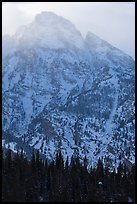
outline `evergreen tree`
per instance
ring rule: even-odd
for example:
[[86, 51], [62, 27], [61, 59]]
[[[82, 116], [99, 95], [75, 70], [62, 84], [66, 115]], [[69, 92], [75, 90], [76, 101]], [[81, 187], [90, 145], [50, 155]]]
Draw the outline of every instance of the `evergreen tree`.
[[61, 152], [58, 152], [56, 155], [55, 160], [48, 162], [46, 158], [44, 162], [40, 157], [39, 151], [33, 151], [31, 161], [27, 160], [23, 152], [23, 149], [19, 152], [12, 154], [10, 149], [6, 151], [5, 157], [2, 156], [2, 201], [5, 202], [111, 202], [109, 201], [118, 202], [127, 202], [129, 197], [135, 202], [135, 166], [132, 167], [131, 171], [128, 170], [127, 167], [120, 162], [116, 173], [115, 168], [112, 173], [107, 165], [104, 169], [102, 160], [99, 157], [97, 167], [91, 168], [89, 172], [87, 169], [87, 160], [85, 156], [83, 166], [78, 156], [73, 157], [72, 155], [70, 165], [68, 161], [68, 156], [64, 166], [64, 161]]

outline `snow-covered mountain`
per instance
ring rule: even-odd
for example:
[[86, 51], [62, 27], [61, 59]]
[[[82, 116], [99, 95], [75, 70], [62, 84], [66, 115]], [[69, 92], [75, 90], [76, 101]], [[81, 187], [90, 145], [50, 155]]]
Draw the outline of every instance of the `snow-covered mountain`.
[[45, 155], [50, 159], [54, 158], [55, 153], [60, 148], [65, 158], [72, 155], [78, 155], [82, 161], [86, 154], [89, 164], [95, 164], [99, 158], [103, 156], [104, 162], [108, 162], [113, 166], [117, 166], [120, 160], [130, 163], [134, 163], [135, 151], [135, 142], [134, 95], [134, 87], [135, 79], [134, 60], [129, 56], [92, 33], [88, 33], [85, 39], [71, 22], [51, 12], [43, 12], [37, 15], [32, 23], [19, 29], [13, 37], [3, 36], [3, 43], [2, 94], [3, 147], [7, 147], [8, 142], [14, 151], [22, 146], [26, 149], [26, 153], [29, 154], [28, 149], [33, 147], [40, 150], [41, 154]]

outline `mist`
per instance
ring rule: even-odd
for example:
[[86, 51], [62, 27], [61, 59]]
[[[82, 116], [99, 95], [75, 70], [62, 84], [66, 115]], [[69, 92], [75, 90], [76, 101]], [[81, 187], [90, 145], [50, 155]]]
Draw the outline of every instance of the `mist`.
[[114, 46], [120, 49], [134, 58], [135, 58], [135, 2], [2, 2], [2, 34], [14, 35], [16, 31], [21, 25], [25, 25], [33, 21], [35, 15], [43, 11], [51, 11], [56, 13], [56, 14], [64, 17], [71, 21], [81, 33], [84, 38], [85, 38], [87, 32], [89, 31], [94, 33]]

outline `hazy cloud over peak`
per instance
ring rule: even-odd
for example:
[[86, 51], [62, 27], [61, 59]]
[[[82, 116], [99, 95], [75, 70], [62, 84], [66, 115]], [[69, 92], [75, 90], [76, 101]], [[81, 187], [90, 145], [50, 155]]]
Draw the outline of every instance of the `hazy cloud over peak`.
[[19, 26], [30, 23], [34, 19], [35, 15], [43, 11], [51, 11], [70, 20], [77, 28], [85, 38], [86, 32], [90, 31], [96, 34], [102, 38], [125, 52], [130, 55], [134, 58], [135, 54], [135, 2], [2, 2], [2, 30], [3, 34], [13, 35]]

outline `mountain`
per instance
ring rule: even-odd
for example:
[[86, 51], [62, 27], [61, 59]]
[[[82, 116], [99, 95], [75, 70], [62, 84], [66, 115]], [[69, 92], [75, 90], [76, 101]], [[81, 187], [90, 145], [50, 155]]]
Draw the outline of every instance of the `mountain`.
[[89, 164], [96, 164], [99, 157], [103, 157], [105, 163], [109, 163], [112, 166], [117, 166], [121, 160], [130, 164], [134, 163], [135, 155], [135, 108], [134, 104], [135, 98], [135, 73], [134, 60], [129, 56], [120, 50], [114, 47], [91, 32], [88, 33], [85, 39], [71, 22], [51, 12], [43, 12], [36, 16], [33, 22], [26, 26], [21, 27], [13, 37], [3, 37], [3, 49], [2, 86], [2, 110], [3, 148], [7, 148], [8, 142], [13, 151], [22, 146], [28, 157], [30, 148], [39, 149], [40, 153], [50, 159], [54, 158], [55, 152], [61, 149], [64, 158], [73, 155], [79, 155], [81, 162], [86, 155]]

